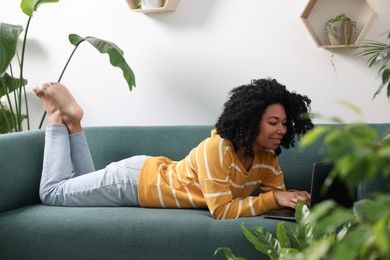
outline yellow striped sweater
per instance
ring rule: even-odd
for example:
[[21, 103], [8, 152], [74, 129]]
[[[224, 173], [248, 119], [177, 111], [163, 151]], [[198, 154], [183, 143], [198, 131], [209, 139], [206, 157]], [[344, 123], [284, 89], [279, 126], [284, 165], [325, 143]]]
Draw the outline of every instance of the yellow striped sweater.
[[[276, 208], [276, 204], [273, 194], [273, 190], [285, 190], [283, 175], [276, 156], [272, 151], [264, 150], [256, 154], [253, 163], [249, 172], [245, 170], [235, 153], [232, 142], [219, 136], [214, 129], [209, 137], [202, 142], [195, 148], [181, 161], [173, 161], [165, 157], [151, 157], [146, 160], [141, 171], [138, 188], [139, 202], [142, 207], [187, 208], [208, 208], [214, 219], [226, 219], [259, 215], [271, 209]], [[252, 192], [258, 188], [262, 191], [259, 196], [251, 196]]]

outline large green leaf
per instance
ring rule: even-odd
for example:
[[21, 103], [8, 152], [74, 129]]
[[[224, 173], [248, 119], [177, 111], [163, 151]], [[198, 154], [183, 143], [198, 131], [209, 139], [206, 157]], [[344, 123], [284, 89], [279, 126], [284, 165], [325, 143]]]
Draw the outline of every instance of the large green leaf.
[[295, 213], [296, 222], [298, 223], [302, 223], [306, 224], [308, 223], [308, 219], [310, 212], [310, 211], [307, 206], [302, 200], [298, 200]]
[[[8, 93], [12, 92], [13, 91], [19, 87], [19, 80], [21, 79], [11, 77], [8, 73], [6, 73], [1, 77], [0, 78], [0, 98]], [[27, 80], [23, 80], [22, 85], [26, 85], [27, 84]]]
[[135, 80], [135, 76], [133, 72], [127, 63], [123, 55], [123, 51], [115, 44], [111, 42], [100, 39], [93, 37], [87, 37], [83, 38], [76, 34], [69, 34], [69, 40], [73, 45], [77, 46], [84, 41], [88, 42], [93, 46], [101, 53], [105, 53], [109, 55], [110, 62], [113, 66], [118, 67], [122, 70], [125, 79], [129, 87], [130, 92], [133, 86], [136, 87]]
[[5, 23], [0, 23], [0, 75], [1, 75], [5, 72], [11, 61], [15, 55], [16, 51], [17, 43], [18, 38], [23, 29], [23, 27], [18, 25], [14, 25]]
[[268, 232], [266, 230], [263, 226], [256, 226], [250, 229], [256, 234], [256, 236], [251, 233], [244, 225], [245, 224], [241, 224], [241, 227], [244, 234], [248, 241], [259, 251], [267, 255], [272, 259], [277, 259], [279, 255], [280, 251], [280, 245], [278, 241]]
[[22, 117], [17, 120], [17, 116], [13, 113], [7, 108], [3, 107], [5, 108], [0, 107], [0, 133], [6, 133], [10, 132], [16, 128], [16, 124], [20, 124], [26, 117], [26, 115], [22, 115]]
[[281, 248], [292, 248], [290, 240], [287, 234], [285, 226], [285, 222], [282, 221], [278, 223], [276, 232], [276, 236], [281, 246]]
[[36, 11], [39, 5], [45, 3], [52, 3], [59, 2], [59, 0], [22, 0], [21, 5], [20, 5], [23, 12], [27, 15], [31, 17], [33, 16], [33, 12]]
[[297, 203], [295, 215], [297, 224], [298, 238], [300, 242], [300, 249], [306, 248], [308, 245], [313, 236], [312, 229], [312, 227], [309, 220], [310, 212], [310, 211], [307, 206], [303, 201], [299, 200]]
[[290, 240], [292, 247], [297, 249], [300, 250], [301, 248], [301, 241], [299, 239], [298, 233], [298, 229], [297, 225], [293, 225], [289, 226], [285, 226], [286, 230], [286, 232]]
[[325, 259], [327, 258], [325, 257], [328, 252], [329, 248], [330, 248], [333, 241], [332, 241], [327, 237], [317, 241], [311, 241], [313, 242], [311, 246], [304, 250], [304, 252], [305, 256], [300, 259], [320, 260]]
[[[334, 203], [334, 208], [327, 211], [326, 214], [318, 218], [317, 211], [317, 207], [322, 213], [321, 206], [322, 202], [314, 208], [311, 213], [312, 220], [317, 218], [317, 221], [313, 227], [313, 231], [314, 237], [318, 238], [324, 236], [333, 232], [339, 228], [347, 223], [352, 223], [356, 221], [355, 217], [350, 210], [345, 209], [337, 207]], [[329, 206], [329, 203], [322, 204], [328, 206]]]
[[12, 120], [12, 114], [8, 109], [4, 108], [4, 109], [0, 107], [0, 133], [7, 133], [11, 131], [15, 126], [15, 124]]

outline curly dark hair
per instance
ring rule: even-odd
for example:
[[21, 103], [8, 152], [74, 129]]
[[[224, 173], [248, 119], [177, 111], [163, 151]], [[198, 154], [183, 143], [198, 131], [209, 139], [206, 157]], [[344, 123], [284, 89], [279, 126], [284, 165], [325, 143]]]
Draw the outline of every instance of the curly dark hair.
[[274, 79], [253, 79], [250, 84], [240, 86], [231, 90], [229, 99], [224, 105], [224, 109], [217, 121], [216, 126], [217, 133], [222, 137], [232, 141], [236, 152], [239, 148], [244, 147], [246, 156], [254, 156], [253, 144], [259, 133], [259, 124], [264, 112], [269, 105], [279, 103], [283, 105], [285, 109], [287, 118], [286, 127], [287, 125], [287, 131], [282, 140], [280, 146], [275, 150], [276, 156], [281, 153], [281, 146], [287, 149], [295, 146], [295, 137], [304, 134], [314, 126], [309, 115], [311, 101], [307, 96], [303, 96], [294, 92], [289, 92], [284, 85], [280, 84]]

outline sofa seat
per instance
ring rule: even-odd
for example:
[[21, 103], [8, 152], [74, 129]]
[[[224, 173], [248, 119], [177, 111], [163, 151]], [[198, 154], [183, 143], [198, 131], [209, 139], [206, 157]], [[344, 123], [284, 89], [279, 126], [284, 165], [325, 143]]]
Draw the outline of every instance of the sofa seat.
[[37, 204], [16, 209], [0, 214], [0, 259], [65, 259], [179, 259], [223, 259], [222, 253], [213, 258], [213, 254], [216, 248], [224, 246], [233, 248], [236, 254], [251, 259], [260, 255], [246, 240], [240, 229], [240, 224], [244, 223], [247, 228], [260, 224], [264, 226], [269, 230], [275, 230], [277, 221], [261, 217], [245, 218], [230, 220], [213, 220], [207, 210], [164, 209], [119, 207], [108, 208], [100, 207], [87, 208], [81, 207], [56, 207]]

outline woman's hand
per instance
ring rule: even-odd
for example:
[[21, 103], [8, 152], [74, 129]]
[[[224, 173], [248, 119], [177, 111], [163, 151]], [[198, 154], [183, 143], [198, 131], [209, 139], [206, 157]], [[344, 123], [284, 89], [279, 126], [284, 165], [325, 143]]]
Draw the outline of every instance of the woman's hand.
[[310, 195], [308, 192], [304, 191], [274, 191], [274, 198], [279, 209], [280, 208], [288, 207], [296, 209], [296, 205], [298, 201], [299, 200], [303, 201], [308, 207], [310, 204]]

